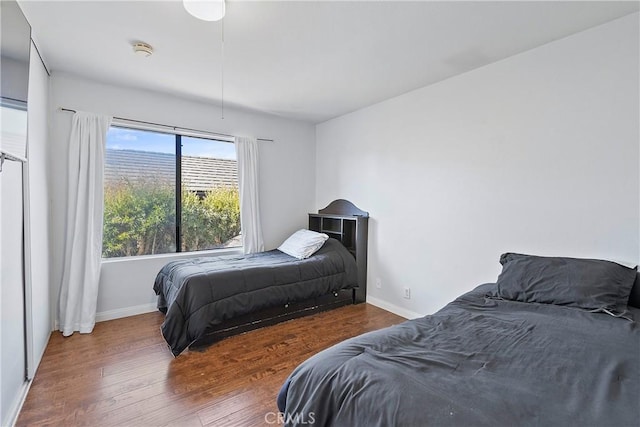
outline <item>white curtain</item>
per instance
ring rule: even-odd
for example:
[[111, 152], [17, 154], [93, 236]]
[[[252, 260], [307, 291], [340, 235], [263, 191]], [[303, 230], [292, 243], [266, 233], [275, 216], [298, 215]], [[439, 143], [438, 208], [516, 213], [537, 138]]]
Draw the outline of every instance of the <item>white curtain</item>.
[[101, 261], [103, 214], [103, 176], [106, 134], [112, 121], [111, 117], [82, 112], [74, 113], [68, 149], [68, 169], [67, 208], [62, 279], [59, 297], [59, 328], [65, 336], [70, 336], [76, 331], [83, 333], [91, 333], [95, 324], [96, 310]]
[[246, 254], [264, 251], [264, 244], [261, 224], [260, 220], [259, 201], [258, 172], [258, 148], [256, 139], [247, 137], [236, 137], [235, 142], [238, 164], [238, 174], [242, 236], [244, 253]]

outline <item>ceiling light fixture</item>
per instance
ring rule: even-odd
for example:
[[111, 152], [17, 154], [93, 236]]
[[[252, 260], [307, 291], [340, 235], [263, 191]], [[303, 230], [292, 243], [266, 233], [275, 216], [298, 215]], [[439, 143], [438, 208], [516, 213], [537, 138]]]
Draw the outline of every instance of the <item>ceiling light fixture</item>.
[[[206, 21], [219, 21], [224, 18], [226, 9], [225, 6], [225, 0], [183, 0], [183, 5], [186, 11], [196, 18]], [[221, 23], [221, 60], [220, 64], [221, 68], [221, 119], [224, 119], [224, 20]]]
[[136, 55], [144, 57], [148, 57], [152, 55], [153, 53], [153, 48], [149, 44], [142, 42], [137, 42], [133, 44], [133, 50]]
[[183, 0], [184, 7], [190, 14], [199, 19], [207, 21], [220, 21], [225, 15], [225, 0]]

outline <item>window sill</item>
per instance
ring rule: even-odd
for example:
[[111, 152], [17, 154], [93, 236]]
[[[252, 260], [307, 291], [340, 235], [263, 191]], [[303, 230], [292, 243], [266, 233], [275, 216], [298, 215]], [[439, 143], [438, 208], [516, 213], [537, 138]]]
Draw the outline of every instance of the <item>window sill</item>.
[[231, 248], [215, 249], [211, 250], [190, 252], [179, 252], [160, 254], [135, 256], [111, 258], [102, 258], [101, 264], [107, 264], [137, 261], [163, 259], [175, 259], [188, 258], [208, 256], [238, 255], [242, 254], [242, 247], [233, 247]]

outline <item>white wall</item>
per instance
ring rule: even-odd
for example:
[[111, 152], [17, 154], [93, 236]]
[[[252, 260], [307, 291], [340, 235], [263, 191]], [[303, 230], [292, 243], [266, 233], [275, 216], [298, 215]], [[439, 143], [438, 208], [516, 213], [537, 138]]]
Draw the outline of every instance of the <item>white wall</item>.
[[[307, 225], [307, 213], [314, 208], [315, 152], [315, 138], [314, 127], [307, 123], [282, 119], [278, 117], [229, 108], [225, 108], [225, 117], [222, 121], [219, 107], [157, 93], [102, 84], [66, 74], [53, 73], [52, 78], [52, 134], [50, 152], [52, 211], [52, 299], [57, 313], [57, 299], [61, 274], [62, 241], [66, 200], [67, 146], [72, 114], [56, 110], [62, 107], [164, 124], [235, 135], [244, 135], [274, 139], [274, 142], [259, 142], [262, 223], [266, 248], [276, 248], [290, 233]], [[101, 319], [142, 311], [154, 304], [153, 281], [160, 267], [173, 258], [162, 257], [158, 259], [144, 259], [113, 261], [103, 264], [97, 310]]]
[[[335, 198], [346, 198], [370, 213], [368, 292], [370, 301], [408, 316], [434, 312], [452, 299], [480, 283], [495, 281], [500, 269], [499, 254], [510, 251], [548, 255], [604, 258], [632, 263], [639, 260], [639, 117], [638, 14], [634, 14], [316, 126], [316, 207], [322, 207]], [[411, 287], [412, 299], [402, 299], [402, 287]], [[374, 287], [376, 277], [382, 280], [381, 290]]]

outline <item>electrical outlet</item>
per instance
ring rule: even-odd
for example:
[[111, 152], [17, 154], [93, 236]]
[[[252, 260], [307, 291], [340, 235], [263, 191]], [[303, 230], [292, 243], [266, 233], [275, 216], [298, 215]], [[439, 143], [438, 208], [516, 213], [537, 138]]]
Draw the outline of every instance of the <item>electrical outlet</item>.
[[405, 287], [404, 290], [404, 295], [403, 295], [405, 299], [411, 299], [411, 289], [409, 287]]
[[380, 278], [377, 278], [375, 282], [375, 286], [377, 289], [381, 289], [382, 285], [381, 280]]

